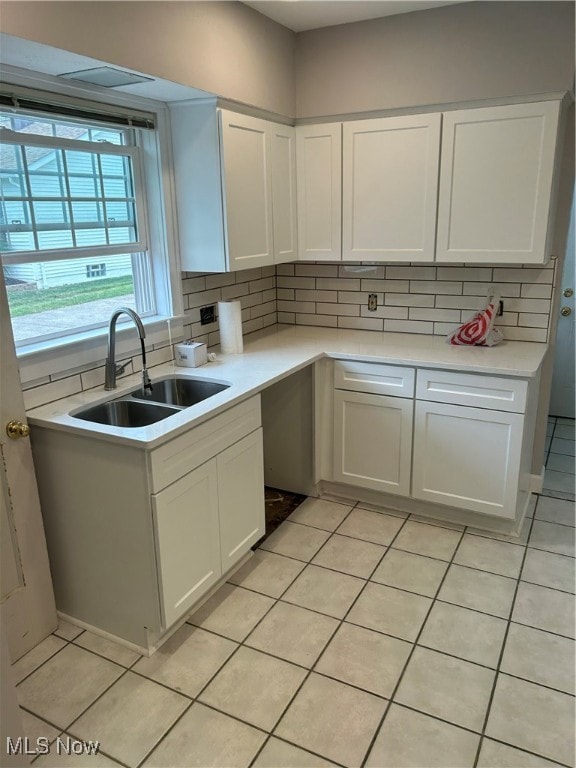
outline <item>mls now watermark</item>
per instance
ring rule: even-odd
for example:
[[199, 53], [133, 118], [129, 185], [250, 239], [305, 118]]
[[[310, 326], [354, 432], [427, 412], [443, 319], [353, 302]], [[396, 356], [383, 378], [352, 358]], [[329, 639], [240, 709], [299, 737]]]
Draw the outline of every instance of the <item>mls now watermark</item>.
[[15, 739], [7, 737], [6, 751], [8, 755], [43, 755], [51, 752], [61, 755], [79, 755], [83, 754], [92, 755], [98, 754], [100, 745], [99, 741], [83, 741], [71, 738], [72, 737], [57, 737], [54, 743], [50, 747], [50, 740], [46, 737], [39, 737], [33, 740], [28, 737], [19, 737]]

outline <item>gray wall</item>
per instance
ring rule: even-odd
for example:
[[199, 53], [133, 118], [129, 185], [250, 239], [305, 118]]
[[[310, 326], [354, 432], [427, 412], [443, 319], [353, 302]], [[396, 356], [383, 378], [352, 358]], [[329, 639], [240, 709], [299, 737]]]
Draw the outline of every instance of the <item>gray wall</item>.
[[574, 76], [574, 4], [570, 2], [473, 2], [304, 32], [297, 36], [296, 61], [297, 117], [302, 118], [509, 96], [572, 89]]
[[168, 79], [285, 116], [307, 118], [366, 111], [568, 90], [574, 85], [574, 2], [472, 2], [305, 32], [297, 35], [239, 2], [60, 2], [56, 1], [32, 2], [1, 2], [2, 32]]
[[239, 2], [47, 2], [3, 2], [1, 9], [2, 32], [87, 56], [210, 92], [283, 115], [293, 117], [295, 113], [294, 62], [295, 34]]

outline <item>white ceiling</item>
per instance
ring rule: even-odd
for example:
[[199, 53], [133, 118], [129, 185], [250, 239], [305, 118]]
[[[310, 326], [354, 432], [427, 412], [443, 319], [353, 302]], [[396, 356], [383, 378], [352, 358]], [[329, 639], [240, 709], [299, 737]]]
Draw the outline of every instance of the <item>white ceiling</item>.
[[471, 0], [439, 0], [435, 1], [421, 0], [252, 0], [248, 1], [244, 0], [244, 4], [296, 32], [393, 15], [434, 8], [441, 6], [466, 2]]

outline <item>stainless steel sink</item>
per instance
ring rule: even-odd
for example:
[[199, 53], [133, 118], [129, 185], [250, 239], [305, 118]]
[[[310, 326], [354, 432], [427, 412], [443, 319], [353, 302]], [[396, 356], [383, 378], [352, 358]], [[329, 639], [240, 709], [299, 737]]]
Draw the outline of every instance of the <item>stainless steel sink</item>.
[[140, 388], [120, 398], [89, 407], [69, 415], [82, 420], [114, 426], [127, 427], [142, 427], [158, 422], [190, 406], [200, 402], [228, 388], [229, 384], [185, 377], [172, 376], [161, 379], [153, 383], [151, 392]]
[[181, 409], [155, 403], [148, 403], [127, 399], [122, 399], [106, 402], [90, 407], [71, 415], [78, 419], [107, 425], [125, 427], [141, 427], [150, 425], [168, 417], [173, 414], [178, 413]]
[[147, 392], [142, 388], [132, 392], [132, 397], [141, 400], [166, 404], [181, 408], [185, 408], [200, 402], [228, 388], [229, 384], [185, 377], [167, 377], [152, 383], [152, 392]]

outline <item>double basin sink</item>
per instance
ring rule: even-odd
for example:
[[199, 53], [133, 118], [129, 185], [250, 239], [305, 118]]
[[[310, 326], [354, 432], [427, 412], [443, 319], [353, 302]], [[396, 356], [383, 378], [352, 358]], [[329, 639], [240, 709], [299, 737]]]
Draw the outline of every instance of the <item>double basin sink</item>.
[[69, 415], [85, 421], [119, 427], [140, 427], [147, 426], [162, 420], [186, 408], [196, 404], [228, 388], [230, 384], [186, 377], [171, 376], [160, 379], [153, 383], [151, 392], [146, 391], [142, 387], [118, 398], [85, 408]]

